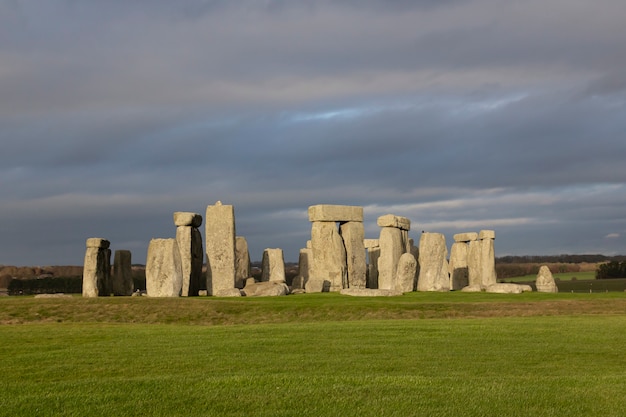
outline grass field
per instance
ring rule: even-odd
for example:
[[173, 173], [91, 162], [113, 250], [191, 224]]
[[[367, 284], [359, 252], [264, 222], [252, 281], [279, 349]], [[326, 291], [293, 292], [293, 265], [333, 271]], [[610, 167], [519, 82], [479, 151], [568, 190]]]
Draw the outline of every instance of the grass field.
[[191, 299], [106, 298], [36, 299], [29, 297], [5, 297], [0, 299], [0, 416], [460, 416], [626, 416], [626, 294], [529, 294], [511, 295], [451, 293], [435, 294], [416, 293], [394, 298], [354, 298], [332, 294], [312, 294], [276, 298], [238, 299], [197, 298]]

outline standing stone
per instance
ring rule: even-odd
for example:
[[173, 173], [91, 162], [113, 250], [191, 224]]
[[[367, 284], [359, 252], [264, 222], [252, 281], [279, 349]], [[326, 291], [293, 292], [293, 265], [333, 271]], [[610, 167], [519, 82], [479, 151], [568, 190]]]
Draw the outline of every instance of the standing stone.
[[114, 266], [112, 278], [112, 291], [115, 296], [132, 296], [134, 289], [134, 285], [132, 271], [131, 252], [127, 250], [116, 250], [114, 254]]
[[469, 246], [466, 242], [457, 242], [452, 245], [451, 249], [449, 265], [450, 271], [450, 288], [453, 290], [459, 290], [469, 285], [468, 259]]
[[394, 227], [382, 227], [380, 233], [379, 241], [380, 247], [380, 254], [378, 260], [378, 289], [395, 289], [396, 285], [395, 281], [397, 268], [400, 258], [405, 251], [405, 246], [402, 235], [402, 230]]
[[419, 247], [419, 259], [420, 271], [417, 286], [417, 291], [449, 291], [450, 285], [448, 270], [447, 257], [447, 249], [444, 235], [439, 233], [432, 233], [426, 232], [421, 235]]
[[106, 292], [110, 279], [110, 252], [109, 248], [110, 244], [108, 240], [100, 238], [90, 238], [86, 240], [86, 249], [84, 261], [83, 276], [83, 284], [82, 293], [83, 297], [97, 297], [100, 295], [110, 295], [110, 292]]
[[239, 289], [244, 289], [246, 279], [251, 276], [251, 265], [249, 252], [247, 240], [246, 241], [245, 237], [237, 236], [235, 243], [236, 260], [235, 277], [235, 287]]
[[177, 227], [176, 236], [177, 243], [180, 251], [183, 281], [181, 295], [184, 296], [197, 296], [201, 288], [203, 260], [204, 256], [202, 237], [198, 228], [202, 223], [202, 217], [200, 214], [188, 212], [174, 212], [174, 222]]
[[149, 244], [146, 262], [146, 285], [147, 295], [151, 297], [177, 297], [181, 295], [183, 280], [182, 263], [180, 253], [176, 239], [152, 239]]
[[343, 240], [346, 253], [348, 283], [347, 287], [352, 288], [366, 288], [366, 279], [367, 271], [366, 256], [364, 242], [364, 228], [362, 222], [346, 222], [340, 224], [340, 234]]
[[368, 267], [367, 288], [374, 289], [378, 289], [378, 281], [379, 277], [378, 268], [378, 261], [380, 257], [380, 246], [368, 248], [368, 252], [369, 262]]
[[416, 286], [415, 276], [417, 267], [417, 262], [415, 258], [412, 254], [407, 252], [407, 253], [402, 254], [399, 260], [397, 270], [396, 287], [395, 289], [403, 293], [414, 291]]
[[347, 273], [346, 254], [342, 238], [340, 236], [335, 222], [313, 221], [311, 231], [312, 261], [309, 280], [306, 284], [306, 292], [339, 291], [343, 288], [343, 284], [347, 277]]
[[540, 267], [537, 275], [535, 284], [538, 292], [547, 293], [558, 293], [558, 288], [551, 272], [549, 268], [545, 265]]
[[303, 248], [299, 250], [298, 271], [298, 275], [292, 283], [292, 289], [304, 289], [306, 283], [309, 279], [310, 263], [310, 259], [312, 255], [310, 248]]
[[482, 230], [479, 232], [480, 250], [480, 264], [481, 282], [482, 286], [486, 287], [497, 283], [497, 276], [495, 266], [495, 253], [494, 246], [495, 232], [492, 230]]
[[285, 272], [283, 251], [279, 248], [268, 248], [264, 250], [262, 260], [262, 273], [261, 280], [262, 282], [273, 281], [285, 282]]
[[217, 295], [221, 292], [230, 294], [235, 287], [235, 224], [234, 207], [231, 205], [224, 205], [219, 201], [214, 205], [209, 205], [206, 210], [205, 231], [207, 263], [206, 280], [207, 290], [210, 295]]
[[479, 240], [469, 241], [468, 248], [467, 264], [468, 266], [468, 276], [469, 286], [473, 288], [484, 288], [482, 283], [481, 272], [481, 244]]

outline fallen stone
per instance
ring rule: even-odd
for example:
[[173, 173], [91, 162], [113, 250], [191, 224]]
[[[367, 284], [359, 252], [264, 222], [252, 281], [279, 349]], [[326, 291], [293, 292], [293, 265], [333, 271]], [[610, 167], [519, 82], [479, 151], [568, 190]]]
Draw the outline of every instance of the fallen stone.
[[519, 294], [523, 292], [522, 286], [517, 284], [511, 283], [497, 283], [489, 285], [484, 289], [488, 293], [512, 294]]
[[462, 288], [461, 291], [464, 292], [481, 292], [485, 289], [480, 285], [469, 285], [467, 286]]
[[245, 295], [250, 297], [259, 296], [284, 296], [289, 294], [289, 288], [285, 282], [273, 281], [269, 281], [250, 283], [249, 284], [247, 280], [246, 285], [242, 291]]
[[537, 292], [546, 293], [558, 293], [558, 288], [551, 272], [549, 268], [545, 265], [540, 267], [537, 275], [535, 285], [537, 289]]
[[377, 221], [377, 225], [381, 227], [391, 227], [398, 228], [402, 230], [409, 231], [411, 222], [409, 218], [394, 215], [392, 214], [389, 214], [378, 217]]
[[348, 288], [340, 290], [340, 294], [345, 295], [351, 296], [374, 297], [381, 297], [396, 296], [400, 296], [403, 294], [401, 291], [389, 289], [380, 289], [358, 288]]
[[532, 286], [528, 285], [518, 284], [522, 289], [523, 292], [533, 292]]
[[363, 208], [359, 206], [329, 205], [315, 205], [308, 208], [309, 222], [345, 222], [350, 221], [363, 222]]
[[196, 228], [200, 227], [203, 219], [201, 215], [196, 213], [188, 212], [174, 212], [173, 215], [174, 224], [177, 226], [190, 226]]
[[60, 293], [57, 293], [53, 294], [38, 294], [33, 297], [35, 298], [72, 298], [72, 295], [68, 294]]
[[226, 288], [228, 289], [223, 289], [219, 290], [213, 294], [213, 296], [218, 297], [241, 297], [242, 293], [240, 289], [236, 288]]

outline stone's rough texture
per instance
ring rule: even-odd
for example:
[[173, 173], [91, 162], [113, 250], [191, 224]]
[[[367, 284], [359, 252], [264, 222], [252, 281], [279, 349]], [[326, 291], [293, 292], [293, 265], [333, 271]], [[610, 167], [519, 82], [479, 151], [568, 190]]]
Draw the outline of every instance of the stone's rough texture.
[[242, 295], [241, 290], [237, 288], [230, 288], [228, 289], [223, 289], [216, 292], [213, 296], [220, 297], [241, 297]]
[[478, 239], [480, 240], [485, 239], [495, 239], [495, 231], [493, 230], [481, 230], [478, 235]]
[[377, 225], [381, 227], [392, 227], [401, 229], [406, 231], [410, 231], [410, 219], [404, 217], [396, 216], [392, 214], [389, 214], [378, 217], [377, 221]]
[[347, 287], [354, 288], [366, 288], [366, 281], [367, 269], [366, 256], [364, 244], [364, 230], [363, 223], [359, 222], [345, 222], [340, 225], [340, 234], [343, 240], [346, 253], [347, 272], [348, 282]]
[[467, 266], [468, 264], [468, 276], [469, 286], [482, 286], [481, 271], [481, 245], [480, 241], [470, 241], [468, 245]]
[[246, 284], [243, 290], [246, 296], [283, 296], [289, 294], [289, 288], [285, 282], [275, 281], [256, 282], [246, 281]]
[[[378, 261], [380, 257], [380, 247], [376, 246], [368, 249], [368, 254], [369, 260], [367, 274], [367, 288], [374, 289], [378, 289]], [[378, 242], [378, 239], [375, 240]]]
[[149, 244], [146, 262], [146, 287], [147, 295], [151, 297], [177, 297], [181, 295], [183, 281], [182, 268], [182, 263], [178, 246], [176, 239], [152, 239]]
[[110, 259], [109, 240], [98, 238], [91, 238], [86, 240], [86, 250], [84, 259], [83, 274], [83, 284], [82, 293], [83, 297], [97, 297], [100, 295], [110, 295]]
[[293, 292], [297, 290], [304, 290], [305, 286], [305, 282], [304, 278], [300, 275], [297, 276], [292, 279], [291, 291]]
[[235, 257], [236, 261], [235, 276], [235, 287], [241, 289], [245, 286], [245, 281], [251, 274], [251, 265], [249, 252], [247, 240], [246, 241], [245, 237], [237, 236], [235, 244]]
[[463, 292], [481, 292], [484, 290], [482, 286], [480, 285], [471, 285], [464, 287], [460, 290]]
[[70, 294], [59, 293], [56, 293], [52, 294], [37, 294], [33, 297], [36, 298], [72, 298], [74, 297]]
[[86, 247], [89, 248], [96, 248], [107, 249], [110, 247], [110, 243], [107, 239], [99, 238], [88, 238], [86, 241]]
[[531, 286], [529, 285], [518, 284], [522, 289], [523, 292], [532, 292], [533, 290]]
[[495, 283], [485, 287], [485, 291], [489, 293], [514, 294], [518, 294], [522, 293], [524, 289], [521, 285], [510, 283]]
[[304, 248], [299, 250], [299, 256], [298, 265], [299, 269], [297, 278], [301, 279], [297, 282], [301, 282], [301, 286], [298, 284], [292, 283], [292, 288], [303, 289], [305, 285], [309, 278], [310, 272], [310, 260], [312, 256], [312, 250], [309, 248]]
[[379, 240], [377, 239], [364, 239], [364, 241], [363, 241], [365, 249], [369, 249], [379, 247]]
[[558, 292], [558, 288], [552, 274], [550, 270], [547, 266], [544, 265], [540, 267], [537, 275], [535, 284], [538, 292], [547, 293], [554, 293]]
[[378, 289], [396, 290], [396, 275], [398, 263], [403, 253], [405, 253], [405, 245], [402, 239], [402, 230], [394, 227], [382, 227], [380, 233], [379, 241], [380, 247], [380, 254], [378, 260]]
[[114, 254], [114, 265], [111, 283], [112, 283], [112, 293], [117, 296], [131, 296], [134, 290], [134, 285], [132, 273], [132, 269], [131, 252], [127, 250], [116, 250]]
[[363, 208], [358, 206], [328, 205], [315, 205], [309, 207], [308, 210], [309, 221], [314, 222], [346, 222], [350, 221], [363, 222]]
[[198, 229], [201, 225], [203, 220], [201, 215], [196, 213], [188, 212], [174, 212], [173, 215], [174, 224], [177, 226], [190, 226]]
[[177, 226], [176, 238], [180, 253], [181, 259], [183, 281], [181, 293], [182, 296], [197, 296], [202, 284], [202, 273], [204, 253], [201, 233], [197, 228], [190, 226]]
[[447, 259], [447, 249], [444, 235], [439, 233], [430, 233], [426, 232], [421, 235], [419, 246], [419, 259], [420, 271], [417, 286], [417, 291], [448, 291], [450, 287]]
[[478, 233], [472, 232], [469, 232], [465, 233], [455, 234], [453, 237], [455, 242], [467, 242], [474, 241], [478, 239]]
[[479, 240], [480, 248], [480, 266], [481, 282], [484, 287], [497, 283], [497, 276], [495, 266], [495, 259], [494, 240], [487, 238], [485, 239]]
[[396, 284], [395, 288], [396, 290], [404, 293], [414, 291], [416, 287], [416, 277], [417, 261], [411, 253], [405, 253], [400, 256], [397, 268]]
[[270, 281], [274, 281], [285, 282], [285, 274], [284, 257], [282, 249], [278, 248], [268, 248], [264, 250], [262, 260], [262, 272], [261, 281], [265, 282]]
[[205, 220], [205, 233], [207, 262], [206, 281], [207, 289], [211, 295], [223, 290], [235, 288], [235, 222], [234, 207], [231, 205], [222, 205], [219, 201], [214, 205], [207, 206]]
[[375, 297], [388, 296], [400, 296], [404, 293], [398, 290], [386, 289], [374, 289], [350, 288], [340, 290], [340, 294], [344, 295], [353, 296]]
[[450, 275], [450, 286], [451, 290], [459, 290], [469, 285], [469, 278], [467, 258], [468, 258], [469, 246], [467, 243], [457, 241], [452, 245], [451, 249], [449, 265]]
[[342, 289], [347, 279], [347, 270], [346, 253], [342, 239], [334, 222], [314, 222], [311, 229], [312, 255], [312, 260], [309, 280], [306, 287], [307, 292], [314, 292], [321, 287], [321, 291], [338, 291]]

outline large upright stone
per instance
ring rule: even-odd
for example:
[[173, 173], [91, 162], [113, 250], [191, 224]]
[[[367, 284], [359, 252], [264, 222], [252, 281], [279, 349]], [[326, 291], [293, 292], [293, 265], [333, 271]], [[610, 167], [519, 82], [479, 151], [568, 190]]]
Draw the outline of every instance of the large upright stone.
[[177, 297], [181, 295], [183, 280], [182, 263], [180, 253], [176, 239], [152, 239], [149, 244], [146, 262], [146, 285], [147, 295], [151, 297]]
[[420, 271], [417, 286], [417, 291], [448, 291], [450, 288], [447, 259], [447, 249], [444, 235], [439, 233], [434, 233], [426, 232], [421, 235], [419, 246], [419, 259]]
[[481, 242], [477, 240], [468, 242], [468, 253], [467, 258], [468, 272], [468, 276], [469, 286], [475, 288], [484, 288], [482, 283], [481, 266]]
[[348, 287], [353, 288], [366, 288], [367, 265], [366, 260], [366, 256], [364, 242], [364, 228], [362, 222], [346, 222], [340, 224], [340, 234], [343, 240], [346, 253], [348, 283]]
[[495, 251], [494, 246], [495, 232], [491, 230], [482, 230], [479, 232], [480, 250], [480, 265], [481, 281], [483, 286], [486, 287], [497, 283], [497, 276], [495, 266]]
[[303, 248], [299, 250], [298, 271], [298, 275], [291, 285], [295, 289], [304, 289], [306, 284], [309, 279], [310, 267], [310, 260], [312, 256], [312, 250], [309, 248]]
[[82, 293], [83, 297], [97, 297], [100, 295], [110, 295], [110, 292], [107, 293], [110, 279], [110, 252], [109, 248], [110, 244], [108, 240], [100, 238], [90, 238], [86, 240], [86, 250], [84, 259], [83, 278], [83, 284]]
[[266, 248], [263, 253], [262, 262], [262, 272], [261, 281], [263, 282], [272, 281], [285, 282], [285, 271], [283, 250], [279, 248]]
[[[378, 261], [380, 257], [380, 248], [377, 244], [377, 246], [368, 248], [368, 256], [369, 260], [367, 274], [367, 288], [372, 289], [378, 289]], [[375, 240], [378, 242], [378, 239]]]
[[232, 205], [223, 205], [219, 201], [214, 205], [209, 205], [206, 210], [205, 231], [207, 263], [206, 280], [207, 290], [210, 295], [227, 292], [235, 288], [235, 237], [236, 239], [234, 208]]
[[309, 279], [306, 285], [306, 292], [339, 291], [344, 287], [344, 282], [347, 281], [347, 271], [346, 254], [342, 238], [339, 233], [335, 222], [315, 221], [312, 224], [311, 234], [312, 260]]
[[235, 283], [235, 287], [239, 289], [243, 289], [245, 285], [246, 280], [251, 276], [251, 265], [249, 252], [247, 240], [246, 241], [245, 237], [237, 236], [235, 244], [236, 250], [236, 254]]
[[363, 222], [363, 208], [359, 206], [329, 205], [315, 205], [308, 208], [309, 222]]
[[190, 226], [177, 226], [176, 239], [180, 251], [181, 259], [183, 282], [181, 296], [197, 296], [201, 288], [203, 260], [204, 256], [203, 246], [201, 233], [197, 228]]
[[549, 268], [545, 265], [540, 267], [537, 275], [535, 284], [538, 292], [547, 293], [558, 293], [558, 288], [555, 281], [553, 276]]
[[417, 266], [417, 262], [413, 254], [407, 252], [407, 253], [402, 254], [399, 260], [397, 270], [396, 285], [395, 289], [403, 293], [415, 291], [416, 285], [416, 279], [415, 281]]
[[398, 263], [402, 254], [406, 252], [406, 246], [403, 240], [403, 234], [401, 229], [393, 227], [382, 227], [380, 233], [379, 241], [380, 247], [380, 254], [378, 260], [378, 289], [383, 289], [394, 290], [396, 287], [396, 275]]
[[463, 241], [457, 241], [452, 245], [451, 250], [449, 263], [450, 273], [450, 288], [453, 290], [460, 290], [469, 285], [468, 257], [469, 245]]
[[132, 296], [134, 289], [134, 285], [132, 273], [132, 269], [131, 252], [127, 250], [116, 250], [114, 254], [114, 265], [112, 277], [112, 291], [115, 296]]

